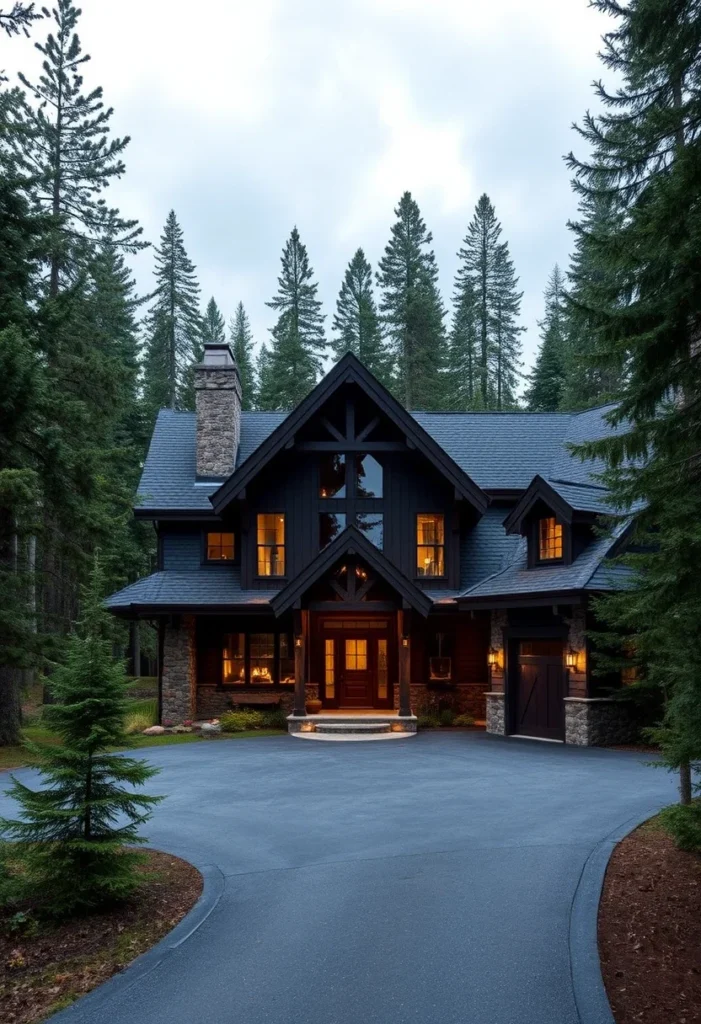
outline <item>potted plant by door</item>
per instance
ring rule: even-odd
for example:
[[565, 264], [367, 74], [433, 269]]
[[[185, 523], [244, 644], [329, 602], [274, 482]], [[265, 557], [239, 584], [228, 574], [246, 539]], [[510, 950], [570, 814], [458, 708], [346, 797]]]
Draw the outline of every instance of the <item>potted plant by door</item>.
[[305, 703], [305, 707], [308, 714], [317, 714], [321, 711], [322, 707], [322, 702], [318, 699], [313, 698], [311, 699], [307, 699]]

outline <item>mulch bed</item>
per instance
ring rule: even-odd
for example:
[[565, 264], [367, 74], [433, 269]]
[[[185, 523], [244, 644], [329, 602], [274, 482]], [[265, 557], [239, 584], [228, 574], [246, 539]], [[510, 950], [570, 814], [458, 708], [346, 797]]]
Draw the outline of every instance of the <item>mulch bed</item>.
[[701, 856], [678, 850], [667, 833], [653, 818], [621, 842], [615, 850], [608, 867], [599, 911], [598, 936], [603, 977], [616, 1024], [701, 1024]]
[[42, 926], [35, 935], [31, 929], [10, 930], [7, 918], [0, 917], [0, 1020], [5, 1024], [31, 1024], [66, 1006], [122, 969], [171, 930], [194, 905], [202, 892], [202, 877], [193, 866], [175, 857], [155, 851], [147, 851], [148, 859], [142, 870], [157, 873], [157, 877], [150, 879], [132, 902], [118, 909], [54, 926]]

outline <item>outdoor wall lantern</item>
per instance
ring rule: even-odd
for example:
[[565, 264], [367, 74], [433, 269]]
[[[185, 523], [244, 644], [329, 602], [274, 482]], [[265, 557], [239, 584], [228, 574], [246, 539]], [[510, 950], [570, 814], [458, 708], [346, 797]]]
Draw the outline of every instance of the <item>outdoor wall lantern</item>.
[[489, 667], [494, 668], [498, 666], [499, 662], [499, 652], [493, 647], [489, 649], [487, 658]]
[[407, 648], [409, 645], [409, 639], [407, 636], [403, 636], [401, 640], [402, 647]]
[[296, 637], [295, 638], [295, 647], [297, 648], [301, 648], [302, 646], [302, 638], [298, 636]]
[[571, 670], [575, 670], [577, 667], [578, 656], [576, 651], [570, 648], [566, 653], [565, 659], [566, 667]]

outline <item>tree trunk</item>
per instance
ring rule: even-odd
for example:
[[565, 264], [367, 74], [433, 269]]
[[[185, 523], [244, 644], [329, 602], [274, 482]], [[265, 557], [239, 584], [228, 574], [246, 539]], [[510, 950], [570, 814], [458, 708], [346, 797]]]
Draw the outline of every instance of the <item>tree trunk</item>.
[[687, 760], [680, 765], [679, 774], [680, 804], [689, 806], [692, 801], [692, 789], [691, 768], [690, 764]]
[[20, 691], [22, 674], [20, 669], [12, 666], [0, 666], [0, 747], [19, 744], [21, 740], [21, 714]]

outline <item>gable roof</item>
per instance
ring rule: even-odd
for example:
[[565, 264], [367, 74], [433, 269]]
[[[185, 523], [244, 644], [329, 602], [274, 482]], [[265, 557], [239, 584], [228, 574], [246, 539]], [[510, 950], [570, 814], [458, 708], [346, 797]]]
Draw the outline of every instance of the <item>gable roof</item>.
[[288, 609], [343, 556], [349, 554], [357, 554], [387, 582], [416, 610], [425, 617], [429, 613], [432, 603], [431, 598], [410, 580], [371, 542], [353, 524], [345, 528], [302, 572], [287, 584], [270, 602], [275, 614], [279, 615]]
[[403, 432], [415, 447], [424, 454], [455, 488], [481, 512], [488, 506], [488, 499], [481, 489], [419, 423], [362, 364], [351, 352], [345, 354], [331, 370], [257, 449], [210, 497], [215, 511], [219, 515], [231, 500], [236, 497], [272, 458], [293, 438], [295, 434], [344, 383], [356, 383]]
[[557, 480], [547, 480], [538, 474], [504, 522], [504, 528], [507, 533], [520, 533], [523, 522], [539, 501], [543, 502], [564, 522], [570, 524], [577, 518], [592, 522], [597, 515], [614, 514], [616, 510], [609, 493], [603, 488], [590, 484], [574, 484]]

